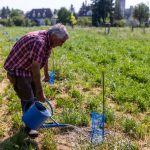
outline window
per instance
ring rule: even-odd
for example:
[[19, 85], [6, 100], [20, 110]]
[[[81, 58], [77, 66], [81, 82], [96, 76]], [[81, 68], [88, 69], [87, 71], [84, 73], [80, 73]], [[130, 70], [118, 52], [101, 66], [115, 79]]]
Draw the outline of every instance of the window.
[[46, 15], [44, 11], [43, 13], [43, 17], [46, 17]]
[[33, 12], [32, 17], [33, 17], [37, 16], [35, 14], [35, 12]]
[[41, 15], [39, 11], [37, 15], [39, 16], [37, 17], [41, 17]]

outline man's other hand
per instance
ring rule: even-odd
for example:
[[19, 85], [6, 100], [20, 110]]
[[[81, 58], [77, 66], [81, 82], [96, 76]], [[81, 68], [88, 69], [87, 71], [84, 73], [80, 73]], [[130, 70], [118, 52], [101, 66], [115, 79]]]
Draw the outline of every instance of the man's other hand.
[[49, 78], [50, 80], [49, 76], [45, 76], [43, 80], [41, 81], [48, 82], [49, 82]]

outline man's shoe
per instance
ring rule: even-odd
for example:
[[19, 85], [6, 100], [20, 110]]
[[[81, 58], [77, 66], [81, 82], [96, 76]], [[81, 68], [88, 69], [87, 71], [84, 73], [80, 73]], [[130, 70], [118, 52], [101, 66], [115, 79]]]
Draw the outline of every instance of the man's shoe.
[[38, 137], [38, 131], [36, 130], [31, 129], [27, 127], [25, 127], [25, 131], [29, 136], [33, 138]]
[[36, 130], [31, 129], [28, 133], [29, 136], [33, 138], [38, 137], [38, 131]]

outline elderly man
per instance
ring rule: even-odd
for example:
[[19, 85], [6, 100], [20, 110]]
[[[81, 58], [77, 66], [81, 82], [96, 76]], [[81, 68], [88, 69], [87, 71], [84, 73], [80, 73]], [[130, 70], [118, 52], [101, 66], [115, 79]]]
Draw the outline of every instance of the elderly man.
[[[63, 46], [61, 45], [69, 38], [68, 33], [65, 26], [61, 24], [57, 24], [48, 30], [43, 30], [39, 31], [31, 32], [19, 39], [13, 47], [5, 62], [4, 67], [6, 69], [8, 78], [13, 85], [14, 89], [16, 92], [21, 101], [22, 108], [23, 112], [25, 107], [27, 109], [31, 106], [33, 98], [36, 97], [38, 101], [45, 102], [45, 98], [41, 83], [41, 79], [40, 70], [42, 68], [44, 68], [44, 74], [45, 76], [44, 81], [48, 81], [49, 80], [48, 67], [48, 59], [52, 51], [52, 48], [59, 46]], [[28, 129], [28, 134], [31, 136], [37, 136], [38, 132], [35, 130]]]

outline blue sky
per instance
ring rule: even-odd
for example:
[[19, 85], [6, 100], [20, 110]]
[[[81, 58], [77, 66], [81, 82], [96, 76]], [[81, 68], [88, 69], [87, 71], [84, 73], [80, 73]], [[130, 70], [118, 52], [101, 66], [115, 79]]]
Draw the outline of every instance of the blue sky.
[[[30, 11], [33, 8], [51, 8], [52, 10], [56, 8], [57, 9], [62, 8], [60, 7], [64, 6], [69, 9], [71, 4], [73, 4], [75, 8], [76, 11], [78, 11], [81, 6], [84, 1], [85, 3], [85, 0], [0, 0], [0, 8], [2, 8], [4, 6], [8, 6], [10, 8], [17, 8], [22, 10], [26, 12], [26, 11]], [[143, 2], [147, 4], [148, 4], [148, 1], [150, 6], [150, 0], [126, 0], [126, 8], [129, 8], [130, 5], [134, 5], [133, 6], [141, 2]], [[91, 0], [87, 0], [87, 3], [91, 3]]]

